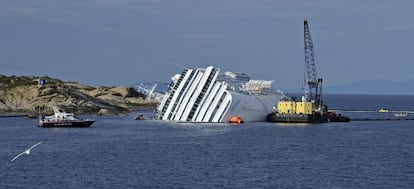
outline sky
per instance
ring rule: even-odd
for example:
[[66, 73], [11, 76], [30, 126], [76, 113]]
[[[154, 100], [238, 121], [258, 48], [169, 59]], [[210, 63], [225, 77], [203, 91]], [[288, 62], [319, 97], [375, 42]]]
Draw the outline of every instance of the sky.
[[414, 19], [414, 1], [408, 0], [264, 0], [84, 0], [59, 1], [52, 0], [0, 0], [0, 75], [30, 75], [41, 76], [46, 75], [64, 80], [75, 81], [89, 85], [116, 85], [131, 86], [138, 82], [159, 81], [168, 83], [173, 75], [182, 72], [183, 68], [205, 67], [209, 65], [218, 67], [223, 71], [243, 72], [255, 79], [274, 80], [274, 85], [280, 89], [302, 88], [304, 70], [303, 19], [308, 19], [321, 76], [324, 80], [324, 85], [333, 86], [364, 80], [382, 79], [396, 81], [414, 80], [413, 69]]

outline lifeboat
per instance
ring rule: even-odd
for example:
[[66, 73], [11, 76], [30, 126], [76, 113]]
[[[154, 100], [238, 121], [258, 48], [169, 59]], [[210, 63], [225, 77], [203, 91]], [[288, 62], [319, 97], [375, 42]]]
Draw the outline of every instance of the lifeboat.
[[244, 123], [243, 119], [239, 116], [235, 116], [231, 117], [231, 118], [229, 122], [232, 123], [241, 124], [239, 123]]

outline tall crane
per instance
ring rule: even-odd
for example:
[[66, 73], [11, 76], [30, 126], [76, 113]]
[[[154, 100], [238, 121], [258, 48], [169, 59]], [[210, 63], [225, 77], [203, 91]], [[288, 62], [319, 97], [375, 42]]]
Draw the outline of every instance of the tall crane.
[[322, 78], [320, 78], [317, 67], [313, 45], [308, 23], [307, 19], [305, 19], [304, 22], [304, 47], [305, 59], [304, 86], [308, 86], [309, 92], [309, 100], [314, 101], [317, 106], [322, 106], [321, 94], [322, 90]]

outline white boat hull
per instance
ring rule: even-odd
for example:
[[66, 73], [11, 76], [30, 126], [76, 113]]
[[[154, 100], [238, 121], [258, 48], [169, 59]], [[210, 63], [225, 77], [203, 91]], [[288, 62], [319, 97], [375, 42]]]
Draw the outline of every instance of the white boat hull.
[[230, 92], [233, 98], [233, 101], [228, 111], [223, 118], [222, 122], [229, 122], [232, 116], [240, 116], [244, 121], [249, 122], [261, 121], [265, 121], [268, 114], [272, 112], [274, 105], [282, 98], [282, 94], [268, 94], [264, 95], [254, 94], [249, 95], [235, 92]]

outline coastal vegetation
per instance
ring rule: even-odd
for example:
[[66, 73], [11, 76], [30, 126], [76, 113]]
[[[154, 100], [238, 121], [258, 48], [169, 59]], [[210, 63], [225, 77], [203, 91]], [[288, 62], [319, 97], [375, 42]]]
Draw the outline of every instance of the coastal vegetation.
[[111, 87], [105, 86], [99, 86], [95, 87], [80, 84], [76, 82], [68, 81], [64, 81], [46, 76], [41, 77], [33, 76], [10, 76], [0, 75], [0, 113], [21, 113], [34, 114], [39, 111], [52, 112], [51, 106], [57, 106], [75, 113], [86, 114], [111, 114], [124, 113], [136, 108], [144, 106], [149, 107], [155, 107], [158, 103], [155, 101], [145, 99], [143, 94], [139, 93], [131, 87], [115, 86]]

